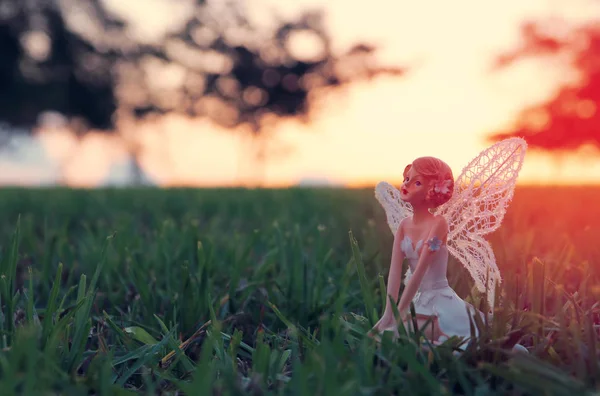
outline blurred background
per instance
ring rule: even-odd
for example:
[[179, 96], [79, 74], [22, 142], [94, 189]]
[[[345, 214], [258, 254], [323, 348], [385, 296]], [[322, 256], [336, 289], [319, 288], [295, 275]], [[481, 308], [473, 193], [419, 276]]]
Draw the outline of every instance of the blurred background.
[[404, 166], [419, 155], [434, 155], [446, 160], [457, 174], [482, 149], [503, 137], [520, 136], [527, 140], [530, 148], [519, 183], [550, 185], [600, 184], [600, 1], [591, 0], [428, 1], [200, 0], [0, 0], [0, 185], [62, 185], [81, 187], [142, 185], [166, 186], [253, 186], [276, 187], [299, 185], [366, 186], [381, 180], [400, 182]]

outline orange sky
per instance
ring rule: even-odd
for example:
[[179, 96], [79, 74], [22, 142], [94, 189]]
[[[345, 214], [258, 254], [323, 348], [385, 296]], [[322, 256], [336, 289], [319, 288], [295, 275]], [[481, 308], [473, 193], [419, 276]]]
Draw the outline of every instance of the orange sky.
[[[521, 108], [545, 99], [562, 83], [575, 77], [568, 70], [549, 67], [541, 60], [524, 61], [505, 71], [492, 73], [490, 68], [495, 55], [519, 45], [519, 24], [526, 19], [560, 16], [576, 23], [600, 12], [600, 3], [583, 0], [559, 1], [540, 0], [491, 2], [464, 0], [450, 2], [430, 1], [362, 1], [256, 0], [247, 2], [253, 18], [265, 18], [264, 3], [270, 3], [284, 14], [292, 15], [307, 6], [317, 6], [327, 11], [327, 21], [336, 49], [341, 52], [358, 41], [369, 41], [381, 46], [378, 60], [408, 66], [412, 70], [403, 78], [382, 77], [369, 82], [355, 84], [343, 91], [329, 93], [326, 101], [309, 126], [289, 120], [278, 125], [276, 145], [285, 150], [266, 164], [264, 179], [266, 185], [290, 185], [307, 178], [323, 179], [342, 184], [374, 183], [379, 180], [398, 181], [405, 165], [417, 156], [432, 155], [446, 160], [457, 175], [465, 164], [486, 146], [485, 135], [510, 123]], [[199, 185], [206, 186], [244, 184], [252, 177], [243, 153], [247, 142], [238, 134], [222, 130], [205, 120], [192, 120], [171, 116], [139, 128], [146, 148], [142, 164], [150, 176], [161, 185]], [[104, 181], [111, 172], [116, 177], [124, 154], [117, 142], [92, 134], [78, 147], [63, 133], [55, 131], [43, 135], [42, 143], [51, 161], [57, 162], [69, 154], [73, 155], [65, 176], [71, 185], [92, 186]], [[600, 182], [600, 162], [597, 155], [570, 155], [558, 162], [551, 156], [529, 153], [520, 177], [520, 183], [561, 184]], [[159, 37], [166, 27], [164, 0], [128, 0], [126, 9], [120, 0], [103, 0], [117, 11], [138, 16], [131, 33], [150, 38]], [[52, 165], [4, 161], [1, 182], [14, 182], [19, 173], [33, 184], [47, 178]], [[186, 14], [186, 0], [170, 2], [176, 4], [172, 19]], [[373, 14], [370, 22], [364, 22], [364, 14]]]

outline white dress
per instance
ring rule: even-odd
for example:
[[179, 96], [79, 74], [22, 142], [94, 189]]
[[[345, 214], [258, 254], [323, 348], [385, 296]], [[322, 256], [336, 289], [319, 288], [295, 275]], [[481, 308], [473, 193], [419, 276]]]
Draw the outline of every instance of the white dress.
[[[471, 337], [470, 323], [468, 313], [473, 318], [474, 313], [480, 314], [483, 320], [483, 313], [476, 309], [470, 304], [461, 299], [449, 285], [447, 277], [448, 251], [446, 245], [442, 245], [437, 253], [431, 257], [431, 262], [424, 275], [418, 290], [413, 299], [416, 313], [424, 315], [437, 317], [439, 328], [448, 337], [457, 336], [467, 338]], [[415, 246], [410, 237], [405, 236], [401, 243], [401, 249], [408, 260], [411, 271], [415, 271], [423, 244], [423, 240], [419, 240]], [[475, 325], [475, 335], [479, 334]], [[466, 343], [462, 345], [466, 347]]]

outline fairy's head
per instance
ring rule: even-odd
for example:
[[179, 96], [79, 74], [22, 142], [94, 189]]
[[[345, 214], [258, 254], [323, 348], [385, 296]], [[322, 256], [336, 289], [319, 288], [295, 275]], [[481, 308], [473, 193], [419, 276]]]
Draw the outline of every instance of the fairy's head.
[[431, 208], [435, 208], [447, 202], [452, 196], [454, 189], [454, 178], [450, 167], [443, 161], [434, 157], [420, 157], [413, 161], [412, 164], [407, 165], [403, 173], [404, 179], [401, 189], [401, 198], [406, 201], [414, 205], [419, 202], [424, 202], [427, 207]]

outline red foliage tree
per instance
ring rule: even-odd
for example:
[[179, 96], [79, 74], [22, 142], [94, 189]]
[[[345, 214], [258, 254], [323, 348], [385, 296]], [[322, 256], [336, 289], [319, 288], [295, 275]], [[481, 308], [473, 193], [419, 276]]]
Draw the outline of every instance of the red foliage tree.
[[504, 68], [525, 57], [556, 55], [567, 55], [572, 67], [578, 72], [579, 78], [573, 83], [565, 84], [559, 88], [553, 96], [544, 102], [524, 109], [519, 115], [514, 125], [508, 130], [497, 132], [490, 137], [494, 142], [505, 138], [519, 136], [525, 138], [531, 148], [547, 151], [571, 151], [589, 145], [600, 149], [600, 23], [584, 25], [572, 30], [564, 37], [544, 31], [541, 23], [525, 23], [522, 28], [523, 41], [521, 47], [497, 57], [495, 64], [496, 68]]

